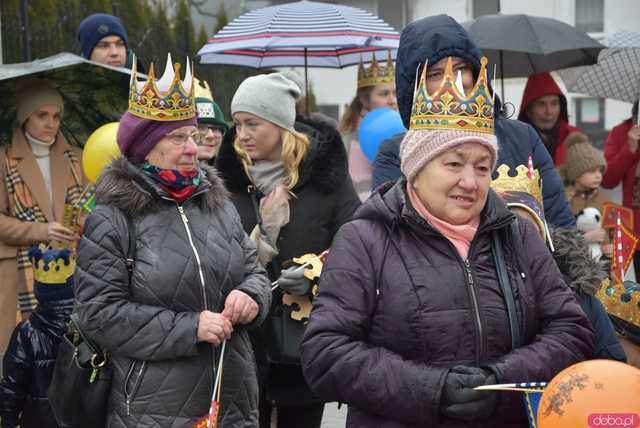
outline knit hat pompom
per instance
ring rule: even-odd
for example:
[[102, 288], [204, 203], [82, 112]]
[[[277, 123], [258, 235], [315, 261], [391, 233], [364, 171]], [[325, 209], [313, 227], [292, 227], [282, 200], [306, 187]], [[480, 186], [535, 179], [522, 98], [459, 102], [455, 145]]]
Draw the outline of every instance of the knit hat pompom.
[[39, 108], [46, 105], [55, 105], [59, 107], [61, 118], [64, 112], [64, 104], [62, 96], [54, 86], [48, 81], [31, 77], [27, 77], [19, 80], [17, 84], [17, 97], [16, 101], [17, 105], [17, 121], [19, 126], [23, 126], [27, 119]]
[[588, 136], [579, 132], [574, 132], [569, 134], [563, 143], [566, 149], [566, 158], [564, 166], [562, 168], [566, 177], [569, 181], [574, 182], [580, 178], [585, 173], [597, 167], [602, 168], [603, 172], [606, 170], [606, 160], [602, 151], [596, 148], [590, 144]]
[[241, 83], [233, 97], [231, 104], [231, 111], [232, 115], [238, 112], [247, 112], [269, 121], [282, 128], [293, 131], [296, 113], [295, 104], [301, 93], [300, 89], [296, 83], [288, 79], [281, 73], [272, 73], [253, 76], [246, 79]]
[[491, 169], [494, 170], [497, 162], [498, 154], [497, 138], [492, 134], [471, 131], [451, 130], [409, 130], [403, 139], [400, 149], [401, 170], [409, 182], [412, 182], [416, 176], [420, 171], [429, 161], [451, 149], [466, 143], [477, 143], [488, 149], [492, 157], [492, 162]]

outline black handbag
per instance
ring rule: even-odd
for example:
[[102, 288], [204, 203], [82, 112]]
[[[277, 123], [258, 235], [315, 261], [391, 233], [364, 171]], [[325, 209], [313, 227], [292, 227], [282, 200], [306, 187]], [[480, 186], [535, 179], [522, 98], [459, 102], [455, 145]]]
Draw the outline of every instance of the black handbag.
[[[108, 399], [112, 381], [113, 369], [108, 351], [100, 348], [97, 344], [85, 336], [80, 328], [75, 312], [71, 317], [67, 333], [62, 336], [50, 385], [47, 392], [48, 398], [59, 428], [101, 428], [105, 426], [107, 417]], [[129, 275], [129, 286], [134, 265], [135, 243], [135, 229], [132, 220], [127, 217], [129, 232], [129, 247], [125, 261]]]
[[269, 330], [268, 353], [267, 352], [268, 360], [272, 363], [277, 364], [301, 366], [300, 344], [306, 327], [304, 321], [293, 319], [291, 313], [296, 309], [292, 306], [288, 306], [281, 303], [282, 299], [282, 293], [278, 290], [273, 293], [274, 300], [278, 299], [279, 303], [273, 306], [268, 320]]

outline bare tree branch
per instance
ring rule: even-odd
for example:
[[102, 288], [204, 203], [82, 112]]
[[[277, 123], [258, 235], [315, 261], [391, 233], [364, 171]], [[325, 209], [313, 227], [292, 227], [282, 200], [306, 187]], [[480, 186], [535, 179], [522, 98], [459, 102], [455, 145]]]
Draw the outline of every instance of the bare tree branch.
[[200, 15], [216, 18], [217, 19], [218, 18], [218, 14], [210, 12], [204, 11], [203, 7], [206, 2], [206, 0], [190, 0], [188, 1], [190, 8], [194, 8]]

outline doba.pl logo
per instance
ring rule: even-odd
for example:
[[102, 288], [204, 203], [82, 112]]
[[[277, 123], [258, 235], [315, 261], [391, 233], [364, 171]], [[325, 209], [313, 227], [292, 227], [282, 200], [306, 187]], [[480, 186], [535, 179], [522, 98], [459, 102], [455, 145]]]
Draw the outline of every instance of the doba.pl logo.
[[589, 415], [588, 420], [589, 427], [594, 428], [598, 427], [613, 428], [636, 428], [640, 423], [640, 415], [633, 413], [595, 413]]

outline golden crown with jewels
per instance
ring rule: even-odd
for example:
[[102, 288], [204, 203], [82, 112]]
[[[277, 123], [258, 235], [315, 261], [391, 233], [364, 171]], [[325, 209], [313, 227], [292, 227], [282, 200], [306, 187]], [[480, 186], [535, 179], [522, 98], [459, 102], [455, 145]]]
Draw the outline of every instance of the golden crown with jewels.
[[171, 55], [168, 54], [165, 70], [161, 78], [156, 80], [154, 66], [152, 62], [147, 81], [137, 82], [136, 62], [134, 58], [131, 74], [128, 111], [135, 116], [156, 121], [173, 121], [189, 119], [196, 115], [194, 96], [194, 82], [190, 64], [187, 58], [186, 72], [184, 80], [180, 80], [180, 63], [172, 64]]
[[358, 70], [358, 77], [357, 88], [359, 89], [363, 87], [373, 86], [385, 83], [395, 84], [395, 69], [390, 50], [388, 53], [387, 66], [380, 65], [375, 56], [375, 54], [372, 55], [372, 61], [370, 66], [367, 70], [364, 65], [361, 58], [360, 64]]
[[423, 69], [420, 77], [416, 83], [409, 129], [449, 129], [460, 130], [494, 134], [494, 96], [489, 89], [486, 65], [488, 61], [486, 57], [481, 58], [481, 66], [477, 81], [469, 94], [464, 93], [461, 74], [455, 75], [452, 64], [452, 58], [449, 57], [446, 64], [444, 75], [440, 84], [433, 94], [428, 94], [427, 85], [428, 63]]

